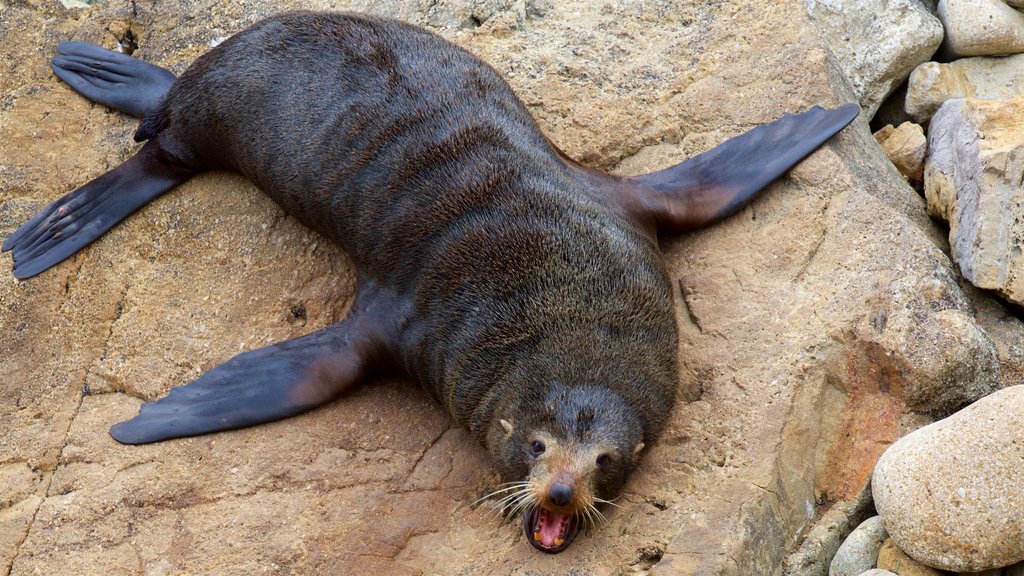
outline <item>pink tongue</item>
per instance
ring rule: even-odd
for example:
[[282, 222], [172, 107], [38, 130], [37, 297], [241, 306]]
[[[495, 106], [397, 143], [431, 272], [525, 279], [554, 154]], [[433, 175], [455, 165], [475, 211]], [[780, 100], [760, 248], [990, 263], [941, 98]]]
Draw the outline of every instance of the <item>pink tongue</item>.
[[555, 540], [561, 536], [562, 529], [567, 518], [566, 516], [553, 511], [541, 509], [538, 518], [538, 524], [537, 528], [540, 533], [540, 542], [547, 547], [554, 547], [562, 544], [560, 542], [556, 544]]

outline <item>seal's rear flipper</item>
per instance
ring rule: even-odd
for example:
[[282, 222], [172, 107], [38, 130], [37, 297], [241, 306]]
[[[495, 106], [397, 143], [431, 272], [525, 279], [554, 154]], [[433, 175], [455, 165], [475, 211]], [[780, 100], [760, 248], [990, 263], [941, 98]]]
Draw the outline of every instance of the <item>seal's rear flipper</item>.
[[171, 390], [167, 396], [151, 403], [144, 404], [136, 418], [112, 426], [110, 433], [114, 439], [125, 444], [141, 444], [245, 427], [281, 419], [307, 411], [331, 401], [364, 378], [382, 356], [379, 342], [356, 326], [357, 321], [351, 315], [345, 321], [304, 336], [238, 355], [188, 384]]
[[18, 279], [28, 278], [47, 270], [75, 253], [148, 202], [190, 178], [196, 171], [182, 165], [165, 152], [157, 139], [149, 142], [134, 156], [119, 166], [60, 198], [14, 232], [0, 247], [4, 251], [13, 250], [14, 265], [13, 274]]
[[860, 113], [857, 104], [848, 104], [832, 110], [816, 107], [797, 115], [787, 114], [775, 121], [751, 130], [680, 164], [660, 171], [629, 179], [639, 185], [633, 188], [634, 195], [627, 202], [627, 210], [644, 220], [653, 218], [660, 232], [677, 232], [705, 226], [733, 214], [755, 197], [758, 192], [808, 155], [851, 122]]
[[58, 46], [59, 56], [52, 58], [51, 67], [56, 75], [78, 93], [90, 100], [139, 118], [156, 108], [176, 79], [172, 72], [129, 56], [81, 42], [64, 42]]

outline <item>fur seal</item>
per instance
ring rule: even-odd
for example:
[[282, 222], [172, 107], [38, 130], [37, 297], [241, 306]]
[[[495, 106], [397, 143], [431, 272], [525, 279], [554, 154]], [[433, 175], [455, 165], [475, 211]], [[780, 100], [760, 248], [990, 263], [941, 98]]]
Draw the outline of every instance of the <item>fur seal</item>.
[[142, 119], [134, 139], [147, 142], [129, 160], [56, 201], [8, 237], [1, 249], [13, 251], [15, 277], [24, 280], [68, 258], [145, 204], [202, 171], [221, 169], [240, 171], [300, 221], [341, 245], [355, 259], [359, 293], [345, 320], [305, 336], [241, 354], [141, 409], [137, 416], [110, 429], [120, 443], [139, 444], [259, 424], [314, 409], [385, 369], [401, 371], [416, 379], [485, 446], [508, 483], [495, 492], [510, 515], [522, 511], [527, 539], [545, 553], [564, 550], [600, 504], [619, 494], [644, 447], [655, 440], [673, 404], [677, 385], [677, 339], [670, 280], [658, 246], [658, 235], [704, 226], [734, 213], [766, 186], [852, 121], [859, 109], [852, 103], [830, 111], [817, 107], [754, 129], [684, 163], [633, 179], [602, 174], [575, 163], [549, 141], [500, 75], [466, 51], [425, 30], [390, 19], [357, 14], [297, 12], [262, 20], [203, 55], [179, 77], [136, 59], [79, 42], [62, 43], [51, 65], [57, 76], [86, 98]]

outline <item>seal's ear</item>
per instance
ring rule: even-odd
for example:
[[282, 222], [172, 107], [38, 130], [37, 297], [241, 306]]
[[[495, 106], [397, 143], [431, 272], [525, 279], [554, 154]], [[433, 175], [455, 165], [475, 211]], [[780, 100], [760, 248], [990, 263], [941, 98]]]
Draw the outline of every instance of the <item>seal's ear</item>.
[[775, 121], [755, 128], [689, 160], [667, 169], [626, 180], [631, 193], [624, 203], [626, 210], [642, 222], [654, 221], [659, 232], [678, 232], [698, 228], [718, 221], [736, 212], [747, 203], [762, 189], [804, 158], [851, 122], [860, 113], [857, 104], [847, 104], [832, 110], [815, 107], [798, 115], [787, 114]]
[[499, 423], [504, 431], [507, 437], [509, 437], [513, 434], [514, 428], [512, 424], [506, 420], [500, 418]]
[[632, 458], [635, 464], [639, 459], [640, 455], [646, 444], [640, 441], [635, 447], [632, 453]]

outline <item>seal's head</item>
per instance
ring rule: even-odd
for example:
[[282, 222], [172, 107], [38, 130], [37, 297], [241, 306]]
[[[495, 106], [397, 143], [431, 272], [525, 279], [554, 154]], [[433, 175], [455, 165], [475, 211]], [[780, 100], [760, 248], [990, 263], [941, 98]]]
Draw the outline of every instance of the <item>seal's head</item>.
[[638, 414], [615, 392], [597, 385], [571, 386], [556, 384], [547, 389], [542, 402], [532, 402], [533, 410], [512, 410], [517, 418], [496, 418], [491, 438], [501, 472], [508, 479], [518, 480], [504, 488], [502, 503], [506, 509], [523, 511], [524, 530], [530, 543], [542, 552], [555, 553], [562, 551], [573, 541], [583, 524], [601, 517], [596, 505], [618, 497], [644, 446], [644, 427]]

